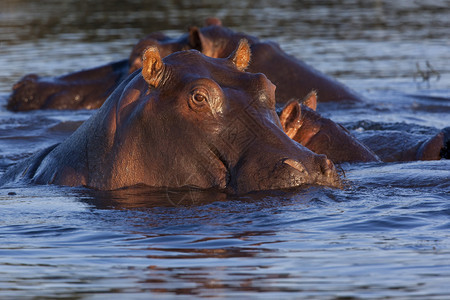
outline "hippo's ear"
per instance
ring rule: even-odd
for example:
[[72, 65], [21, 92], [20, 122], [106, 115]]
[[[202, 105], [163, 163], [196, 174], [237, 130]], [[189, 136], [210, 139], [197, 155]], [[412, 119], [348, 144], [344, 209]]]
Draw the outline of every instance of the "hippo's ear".
[[205, 55], [211, 57], [217, 58], [218, 56], [217, 50], [212, 40], [204, 35], [203, 35], [201, 31], [198, 27], [193, 26], [189, 28], [189, 36], [188, 38], [189, 48], [197, 50], [201, 52]]
[[238, 70], [243, 71], [247, 68], [250, 62], [251, 54], [251, 52], [249, 44], [247, 40], [245, 39], [241, 39], [237, 48], [233, 51], [227, 59], [231, 60]]
[[164, 69], [164, 64], [162, 61], [158, 48], [154, 46], [150, 47], [144, 52], [142, 61], [143, 65], [142, 70], [142, 75], [145, 80], [150, 86], [157, 87], [161, 81]]
[[191, 49], [195, 49], [199, 51], [202, 51], [202, 36], [200, 31], [198, 27], [194, 26], [190, 26], [192, 27], [189, 27], [189, 33], [188, 40], [189, 46]]
[[314, 90], [313, 89], [301, 102], [301, 103], [315, 111], [316, 111], [317, 107], [317, 92]]
[[298, 101], [295, 100], [288, 103], [283, 109], [280, 116], [280, 121], [282, 125], [284, 131], [289, 137], [293, 139], [302, 125], [301, 120], [301, 106]]

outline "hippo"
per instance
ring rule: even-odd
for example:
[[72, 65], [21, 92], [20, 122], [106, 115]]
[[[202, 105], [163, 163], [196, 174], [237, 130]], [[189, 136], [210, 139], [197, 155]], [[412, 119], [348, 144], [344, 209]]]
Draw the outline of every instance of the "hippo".
[[129, 75], [111, 95], [99, 110], [84, 123], [66, 140], [34, 155], [8, 169], [0, 182], [4, 184], [11, 181], [24, 180], [39, 184], [53, 184], [69, 186], [83, 186], [99, 190], [112, 190], [139, 185], [161, 188], [177, 188], [189, 186], [204, 189], [219, 189], [234, 194], [243, 194], [256, 191], [291, 188], [313, 185], [341, 187], [342, 183], [333, 163], [324, 155], [316, 154], [291, 139], [284, 133], [275, 109], [275, 87], [264, 75], [245, 72], [250, 60], [251, 53], [248, 41], [242, 40], [234, 51], [226, 58], [210, 58], [195, 50], [176, 52], [162, 59], [157, 47], [149, 47], [143, 55], [143, 68]]
[[371, 127], [370, 123], [366, 129], [361, 132], [356, 132], [358, 139], [370, 148], [382, 161], [387, 162], [430, 160], [450, 159], [450, 127], [447, 127], [431, 135], [425, 134], [408, 132], [404, 130], [401, 131], [393, 129], [390, 124], [386, 124], [387, 129], [381, 124], [374, 123]]
[[26, 111], [38, 109], [95, 109], [100, 107], [107, 98], [118, 85], [127, 76], [128, 64], [128, 60], [122, 60], [94, 68], [80, 71], [57, 77], [41, 77], [35, 74], [29, 74], [25, 76], [17, 83], [13, 87], [13, 91], [9, 97], [7, 105], [7, 109], [14, 111]]
[[280, 121], [284, 130], [288, 136], [297, 142], [318, 154], [324, 154], [335, 163], [352, 162], [379, 162], [380, 160], [377, 155], [354, 137], [350, 133], [347, 129], [327, 118], [322, 117], [319, 113], [315, 111], [317, 106], [317, 95], [315, 91], [311, 91], [302, 102], [294, 100], [285, 105], [280, 114]]

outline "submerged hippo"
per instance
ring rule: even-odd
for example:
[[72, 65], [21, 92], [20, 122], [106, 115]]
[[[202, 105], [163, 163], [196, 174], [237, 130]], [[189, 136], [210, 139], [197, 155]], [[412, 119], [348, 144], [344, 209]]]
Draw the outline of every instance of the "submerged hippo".
[[240, 194], [254, 191], [294, 187], [309, 184], [339, 187], [341, 182], [332, 162], [323, 155], [317, 155], [291, 139], [284, 133], [275, 110], [275, 87], [264, 75], [243, 72], [249, 64], [251, 52], [248, 44], [244, 39], [227, 59], [216, 59], [207, 57], [195, 50], [176, 52], [162, 60], [157, 47], [150, 47], [144, 54], [143, 69], [132, 74], [119, 86], [100, 109], [64, 142], [47, 149], [19, 163], [5, 173], [1, 183], [28, 177], [33, 183], [77, 186], [81, 185], [102, 190], [108, 190], [141, 184], [156, 187], [172, 187], [193, 186], [204, 189], [214, 188]]
[[[409, 161], [450, 159], [450, 127], [445, 128], [431, 136], [426, 134], [414, 133], [403, 130], [395, 130], [391, 124], [378, 124], [376, 123], [372, 126], [369, 123], [367, 128], [361, 132], [357, 133], [358, 139], [361, 141], [377, 154], [383, 162]], [[370, 127], [375, 127], [375, 129]]]
[[114, 89], [123, 81], [127, 74], [128, 66], [128, 60], [123, 60], [112, 63], [91, 69], [80, 71], [57, 77], [41, 77], [35, 74], [29, 74], [25, 76], [13, 86], [13, 90], [8, 100], [7, 109], [14, 111], [25, 111], [39, 109], [95, 109], [101, 106]]
[[324, 154], [335, 163], [350, 162], [363, 162], [380, 161], [377, 155], [351, 135], [349, 131], [340, 125], [327, 118], [325, 118], [315, 111], [317, 106], [317, 95], [314, 90], [303, 100], [301, 105], [298, 101], [294, 100], [287, 104], [283, 109], [280, 116], [280, 120], [284, 130], [288, 136], [314, 152], [318, 154]]

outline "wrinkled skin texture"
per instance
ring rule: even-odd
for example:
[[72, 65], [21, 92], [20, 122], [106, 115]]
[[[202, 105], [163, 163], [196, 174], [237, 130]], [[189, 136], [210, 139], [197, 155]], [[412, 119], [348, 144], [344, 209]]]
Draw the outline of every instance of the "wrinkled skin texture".
[[335, 163], [352, 162], [368, 162], [379, 161], [377, 155], [351, 135], [350, 132], [340, 125], [335, 123], [331, 120], [323, 117], [315, 111], [317, 104], [317, 96], [315, 92], [311, 92], [301, 104], [295, 100], [287, 104], [283, 109], [280, 116], [280, 120], [284, 130], [288, 136], [314, 152], [318, 154], [324, 154]]
[[251, 52], [248, 45], [244, 40], [228, 59], [216, 59], [207, 57], [195, 50], [174, 53], [162, 60], [156, 46], [145, 51], [142, 72], [137, 71], [132, 74], [119, 86], [98, 111], [64, 142], [35, 155], [7, 171], [2, 182], [27, 178], [36, 183], [76, 186], [81, 185], [97, 189], [108, 190], [141, 184], [154, 187], [172, 187], [193, 186], [204, 189], [215, 188], [239, 194], [255, 191], [296, 187], [308, 184], [339, 187], [341, 183], [332, 162], [323, 155], [317, 155], [289, 138], [283, 131], [275, 110], [275, 86], [262, 74], [244, 73]]

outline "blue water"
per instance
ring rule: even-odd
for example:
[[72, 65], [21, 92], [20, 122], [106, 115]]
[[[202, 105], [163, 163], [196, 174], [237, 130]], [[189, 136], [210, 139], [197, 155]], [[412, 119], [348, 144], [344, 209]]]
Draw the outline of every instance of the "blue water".
[[[0, 189], [0, 299], [36, 298], [99, 299], [114, 297], [124, 299], [173, 298], [368, 299], [450, 299], [450, 160], [422, 162], [364, 163], [341, 165], [349, 186], [342, 190], [312, 188], [291, 193], [273, 192], [237, 197], [194, 191], [156, 191], [143, 187], [111, 192], [97, 192], [82, 188], [26, 185], [10, 185]], [[33, 3], [26, 1], [3, 1], [0, 5], [0, 102], [4, 104], [11, 87], [23, 75], [31, 72], [51, 76], [91, 67], [126, 57], [135, 41], [153, 31], [161, 30], [170, 35], [179, 35], [190, 24], [200, 25], [206, 16], [219, 16], [228, 27], [279, 42], [283, 49], [347, 84], [367, 98], [363, 104], [349, 105], [319, 104], [319, 112], [349, 127], [355, 135], [361, 136], [375, 128], [428, 138], [450, 124], [450, 66], [449, 1], [434, 1], [430, 4], [408, 1], [363, 3], [347, 0], [338, 5], [331, 1], [246, 1], [231, 5], [225, 1], [198, 4], [180, 1], [136, 5], [134, 1], [112, 1], [107, 4], [46, 0]], [[11, 164], [67, 137], [80, 123], [91, 115], [91, 111], [41, 111], [13, 114], [0, 107], [0, 175]], [[427, 62], [441, 74], [424, 81], [418, 76], [416, 63], [425, 71]]]

